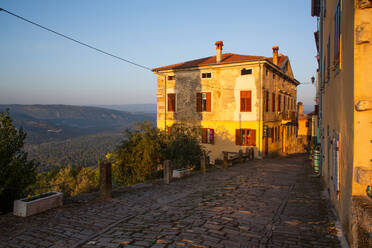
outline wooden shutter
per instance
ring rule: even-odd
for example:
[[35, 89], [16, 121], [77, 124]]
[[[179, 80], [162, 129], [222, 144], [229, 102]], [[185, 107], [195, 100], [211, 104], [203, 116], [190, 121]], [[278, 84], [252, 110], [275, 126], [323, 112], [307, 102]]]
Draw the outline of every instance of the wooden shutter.
[[277, 111], [280, 112], [281, 110], [281, 96], [282, 95], [278, 94], [278, 106]]
[[168, 112], [174, 112], [175, 110], [175, 95], [174, 93], [170, 93], [169, 95], [168, 93]]
[[256, 131], [255, 129], [251, 129], [250, 131], [249, 129], [249, 145], [252, 146], [256, 146]]
[[214, 129], [209, 129], [209, 142], [210, 144], [214, 144]]
[[202, 128], [202, 143], [207, 143], [207, 135], [208, 131], [207, 128]]
[[276, 96], [275, 98], [275, 93], [272, 93], [272, 112], [275, 112], [275, 102]]
[[195, 111], [200, 112], [202, 111], [202, 95], [201, 93], [197, 93], [196, 96], [196, 106], [197, 110]]
[[240, 91], [240, 110], [241, 112], [245, 112], [246, 107], [245, 106], [245, 97], [246, 91]]
[[251, 94], [252, 96], [251, 91], [241, 91], [240, 94], [240, 111], [243, 112], [251, 112], [252, 106], [251, 108], [252, 103]]
[[206, 95], [206, 112], [211, 112], [211, 92], [207, 92]]
[[251, 92], [252, 93], [251, 91], [247, 91], [246, 102], [246, 108], [247, 112], [251, 112], [252, 110], [252, 99], [251, 94], [252, 96]]
[[241, 133], [241, 129], [236, 129], [236, 145], [241, 145], [242, 141]]

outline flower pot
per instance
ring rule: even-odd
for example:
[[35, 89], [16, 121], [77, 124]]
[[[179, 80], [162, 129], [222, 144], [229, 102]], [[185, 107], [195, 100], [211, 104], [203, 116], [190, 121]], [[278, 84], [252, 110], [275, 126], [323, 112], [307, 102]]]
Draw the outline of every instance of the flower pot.
[[17, 200], [14, 201], [14, 203], [13, 214], [17, 216], [26, 217], [43, 212], [49, 209], [54, 208], [61, 206], [62, 206], [63, 202], [63, 194], [59, 192], [55, 192], [53, 191], [46, 193], [42, 194], [29, 198], [25, 198]]
[[182, 178], [190, 174], [190, 169], [176, 169], [178, 170], [173, 170], [172, 177], [175, 178]]

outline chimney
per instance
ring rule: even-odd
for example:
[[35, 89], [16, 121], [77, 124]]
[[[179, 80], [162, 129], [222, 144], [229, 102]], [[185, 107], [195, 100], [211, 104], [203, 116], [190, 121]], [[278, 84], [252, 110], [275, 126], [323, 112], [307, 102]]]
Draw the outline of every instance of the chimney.
[[220, 63], [222, 58], [222, 53], [223, 41], [218, 41], [215, 43], [216, 47], [216, 63]]
[[298, 102], [298, 111], [297, 109], [298, 115], [302, 115], [303, 113], [303, 103], [302, 102]]
[[273, 63], [276, 65], [278, 65], [278, 54], [279, 46], [274, 46], [272, 47], [273, 53]]

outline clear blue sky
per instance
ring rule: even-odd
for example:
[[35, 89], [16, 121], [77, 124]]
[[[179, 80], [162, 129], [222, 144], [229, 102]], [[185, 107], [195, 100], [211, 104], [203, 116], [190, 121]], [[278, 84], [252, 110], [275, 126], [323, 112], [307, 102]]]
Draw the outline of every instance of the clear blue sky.
[[[223, 39], [225, 52], [255, 55], [272, 56], [272, 45], [279, 45], [279, 52], [289, 56], [296, 79], [302, 82], [309, 82], [316, 69], [316, 53], [313, 33], [316, 29], [316, 20], [310, 16], [310, 0], [226, 1], [187, 0], [183, 1], [152, 1], [138, 0], [134, 1], [114, 0], [109, 1], [87, 0], [67, 0], [61, 1], [39, 0], [2, 0], [0, 7], [94, 46], [152, 68], [198, 58], [215, 55], [215, 41]], [[0, 28], [1, 32], [0, 47], [0, 104], [16, 103], [21, 104], [111, 104], [156, 103], [156, 84], [155, 75], [150, 72], [101, 54], [45, 31], [0, 11]], [[313, 85], [298, 86], [298, 100], [313, 106], [315, 90]]]

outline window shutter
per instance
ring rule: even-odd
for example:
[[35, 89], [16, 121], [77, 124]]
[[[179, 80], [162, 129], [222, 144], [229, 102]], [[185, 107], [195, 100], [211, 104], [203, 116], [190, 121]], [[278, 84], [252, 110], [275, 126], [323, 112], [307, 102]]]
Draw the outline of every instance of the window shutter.
[[240, 91], [240, 111], [243, 112], [245, 111], [245, 94], [246, 92], [244, 91]]
[[196, 98], [197, 98], [196, 100], [196, 104], [197, 112], [201, 112], [202, 110], [202, 95], [201, 93], [197, 93]]
[[170, 93], [169, 95], [168, 93], [168, 111], [170, 112], [174, 112], [175, 110], [175, 95], [174, 93]]
[[236, 129], [236, 145], [241, 145], [242, 141], [241, 133], [241, 129]]
[[210, 144], [214, 144], [214, 129], [209, 129], [209, 136]]
[[248, 112], [251, 112], [252, 110], [252, 100], [251, 93], [253, 92], [249, 91], [247, 93], [246, 100], [247, 98], [246, 103], [246, 108]]
[[249, 145], [252, 146], [256, 146], [256, 131], [255, 129], [251, 129], [249, 132]]
[[272, 93], [272, 112], [275, 112], [275, 93]]
[[202, 143], [207, 143], [207, 130], [208, 132], [207, 128], [202, 128]]
[[211, 92], [207, 92], [206, 95], [207, 99], [205, 100], [207, 100], [206, 103], [206, 112], [211, 112]]

